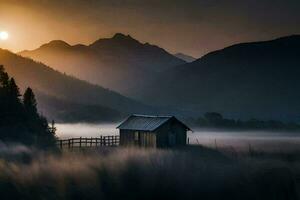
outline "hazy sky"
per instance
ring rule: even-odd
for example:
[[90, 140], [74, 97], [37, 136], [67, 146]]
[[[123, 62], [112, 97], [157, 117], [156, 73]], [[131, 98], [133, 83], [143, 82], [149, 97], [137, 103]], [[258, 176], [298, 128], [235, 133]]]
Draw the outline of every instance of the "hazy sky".
[[121, 32], [129, 34], [143, 42], [149, 42], [160, 46], [172, 52], [183, 52], [198, 57], [208, 52], [234, 43], [248, 41], [264, 40], [291, 34], [300, 34], [300, 0], [20, 0], [19, 0], [0, 0], [0, 30], [6, 30], [11, 34], [8, 41], [0, 41], [0, 48], [7, 48], [14, 51], [36, 48], [42, 44], [55, 39], [62, 39], [72, 44], [79, 43], [88, 44], [101, 37], [110, 37], [116, 32]]

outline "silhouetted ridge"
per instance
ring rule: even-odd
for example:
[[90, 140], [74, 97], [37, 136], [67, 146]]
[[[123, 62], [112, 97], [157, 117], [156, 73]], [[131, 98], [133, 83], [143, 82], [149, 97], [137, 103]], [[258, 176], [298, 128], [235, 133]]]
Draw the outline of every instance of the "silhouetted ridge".
[[41, 46], [40, 48], [67, 48], [72, 46], [67, 43], [67, 42], [60, 40], [54, 40], [52, 41], [51, 41], [48, 43]]
[[[139, 110], [147, 107], [129, 98], [124, 97], [118, 93], [111, 91], [100, 86], [91, 84], [85, 81], [83, 81], [56, 71], [45, 65], [17, 55], [5, 50], [0, 49], [0, 60], [6, 67], [7, 72], [14, 76], [22, 89], [26, 88], [29, 84], [38, 94], [46, 94], [44, 95], [55, 97], [65, 103], [63, 104], [68, 104], [72, 103], [72, 110], [75, 111], [74, 108], [84, 114], [83, 112], [87, 106], [92, 105], [98, 108], [98, 110], [104, 110], [105, 107], [106, 116], [114, 114], [113, 110], [122, 113], [129, 113], [136, 109]], [[51, 104], [56, 107], [57, 103], [49, 102], [40, 102], [40, 103], [51, 108]], [[68, 113], [59, 113], [62, 111], [57, 109], [57, 115], [68, 115]], [[71, 106], [65, 106], [65, 112], [70, 112]], [[99, 112], [99, 117], [104, 114]], [[88, 116], [89, 116], [89, 113], [84, 113]], [[61, 55], [65, 57], [65, 54]]]
[[[212, 52], [193, 62], [172, 68], [160, 75], [156, 82], [145, 91], [143, 99], [146, 100], [151, 99], [150, 104], [154, 102], [159, 105], [171, 105], [189, 110], [210, 111], [212, 110], [240, 118], [247, 117], [259, 116], [264, 119], [294, 120], [299, 118], [300, 104], [300, 97], [299, 93], [300, 87], [300, 59], [299, 55], [300, 49], [300, 35], [294, 35], [269, 41], [251, 42], [238, 44], [216, 51]], [[154, 96], [158, 96], [161, 98], [150, 98]]]
[[113, 49], [119, 48], [117, 49], [124, 48], [138, 48], [143, 46], [144, 45], [137, 40], [133, 38], [129, 35], [125, 35], [121, 33], [116, 33], [113, 37], [109, 38], [99, 39], [90, 45], [89, 46], [94, 49], [97, 50], [100, 48], [115, 48]]
[[109, 38], [100, 39], [87, 46], [80, 44], [65, 48], [41, 48], [31, 51], [26, 51], [20, 52], [20, 55], [29, 57], [47, 64], [57, 70], [74, 76], [79, 78], [117, 91], [128, 96], [132, 96], [140, 90], [146, 84], [154, 77], [159, 73], [165, 70], [184, 63], [186, 62], [176, 57], [159, 47], [148, 43], [143, 44], [129, 35], [125, 35], [121, 33], [117, 33], [113, 37]]
[[[219, 50], [214, 51], [207, 54], [191, 63], [189, 65], [194, 66], [200, 70], [200, 68], [196, 67], [196, 64], [201, 64], [208, 63], [214, 67], [222, 67], [222, 65], [216, 63], [221, 61], [228, 64], [235, 59], [239, 59], [241, 61], [247, 61], [247, 65], [251, 64], [251, 63], [266, 59], [280, 60], [281, 57], [285, 57], [287, 59], [289, 56], [291, 60], [297, 59], [297, 55], [299, 51], [300, 45], [300, 35], [294, 35], [290, 36], [282, 37], [272, 40], [262, 41], [241, 43], [232, 45]], [[183, 69], [187, 67], [185, 65], [177, 68], [177, 70], [180, 69], [185, 70]], [[253, 65], [252, 67], [256, 67], [258, 65]], [[283, 49], [288, 49], [284, 52]], [[244, 67], [240, 65], [239, 67]], [[255, 55], [255, 59], [253, 58]]]
[[300, 35], [299, 34], [295, 34], [295, 35], [286, 36], [275, 39], [275, 41], [292, 41], [293, 42], [298, 41], [299, 43], [300, 39]]
[[127, 35], [126, 35], [122, 33], [116, 33], [112, 38], [112, 39], [127, 40], [135, 40], [136, 42], [136, 40], [132, 38], [129, 34]]

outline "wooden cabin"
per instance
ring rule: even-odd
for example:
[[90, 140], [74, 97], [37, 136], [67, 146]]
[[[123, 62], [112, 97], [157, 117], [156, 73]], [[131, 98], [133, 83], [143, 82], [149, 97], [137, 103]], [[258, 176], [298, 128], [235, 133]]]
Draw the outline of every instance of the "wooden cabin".
[[120, 130], [120, 146], [134, 146], [158, 148], [162, 148], [178, 146], [182, 146], [187, 144], [187, 131], [191, 130], [188, 126], [183, 123], [173, 116], [159, 116], [137, 115], [132, 115], [129, 117], [116, 128]]

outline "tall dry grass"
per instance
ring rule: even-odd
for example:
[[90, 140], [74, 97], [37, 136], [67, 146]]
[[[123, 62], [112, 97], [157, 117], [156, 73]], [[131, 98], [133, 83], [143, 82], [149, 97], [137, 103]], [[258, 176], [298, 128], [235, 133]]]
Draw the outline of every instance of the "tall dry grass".
[[277, 158], [263, 159], [252, 157], [248, 157], [236, 159], [228, 157], [217, 151], [201, 147], [191, 147], [183, 149], [167, 150], [123, 148], [114, 148], [91, 151], [56, 154], [41, 152], [18, 145], [8, 146], [1, 146], [0, 151], [0, 189], [1, 199], [61, 199], [65, 200], [88, 199], [141, 199], [145, 200], [162, 199], [259, 199], [298, 199], [300, 167], [300, 160], [291, 162]]

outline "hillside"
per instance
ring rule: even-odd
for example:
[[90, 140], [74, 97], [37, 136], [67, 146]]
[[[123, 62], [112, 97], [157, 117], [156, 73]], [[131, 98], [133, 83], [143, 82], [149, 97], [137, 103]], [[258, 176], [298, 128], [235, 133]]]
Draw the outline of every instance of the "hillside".
[[274, 118], [288, 120], [299, 120], [300, 106], [300, 59], [299, 55], [300, 49], [300, 36], [296, 35], [270, 41], [238, 44], [210, 53], [191, 63], [179, 66], [164, 72], [158, 80], [165, 80], [159, 82], [159, 84], [154, 83], [141, 98], [146, 101], [152, 96], [156, 96], [161, 98], [150, 99], [149, 103], [179, 107], [187, 111], [197, 111], [201, 113], [208, 111], [214, 111], [222, 113], [229, 117], [244, 118], [259, 117], [269, 119]]
[[46, 119], [38, 113], [37, 102], [34, 94], [31, 88], [26, 88], [25, 92], [21, 94], [18, 86], [15, 81], [16, 80], [7, 73], [2, 65], [0, 65], [0, 137], [1, 143], [6, 145], [10, 143], [17, 144], [23, 144], [31, 146], [41, 149], [52, 149], [56, 147], [55, 130], [49, 127]]
[[64, 72], [79, 78], [114, 90], [126, 95], [131, 95], [141, 90], [144, 84], [149, 82], [155, 76], [160, 72], [185, 63], [186, 62], [170, 54], [160, 47], [146, 43], [144, 44], [128, 35], [117, 33], [111, 38], [100, 39], [89, 45], [88, 46], [79, 44], [72, 46], [63, 41], [52, 41], [32, 51], [25, 51], [18, 53], [21, 55], [44, 63], [61, 72]]
[[[127, 113], [137, 112], [141, 110], [146, 111], [147, 107], [135, 101], [109, 90], [96, 85], [93, 85], [89, 83], [61, 73], [52, 69], [44, 64], [36, 62], [30, 59], [21, 57], [6, 50], [0, 49], [0, 63], [3, 64], [7, 72], [14, 77], [22, 90], [29, 86], [40, 95], [37, 95], [38, 97], [44, 95], [51, 96], [56, 100], [50, 104], [57, 104], [57, 100], [61, 100], [62, 105], [66, 105], [66, 102], [72, 103], [74, 105], [88, 106], [93, 106], [104, 109], [106, 106], [106, 111], [116, 116]], [[52, 112], [56, 110], [54, 107], [49, 105], [49, 98], [46, 102], [44, 98], [42, 98], [37, 101], [46, 107], [47, 101], [49, 108], [53, 109]], [[90, 113], [81, 113], [87, 115]], [[72, 109], [76, 109], [73, 105]], [[100, 112], [98, 116], [102, 116]], [[67, 105], [65, 109], [69, 107]]]
[[79, 123], [77, 122], [92, 122], [90, 123], [99, 122], [114, 122], [124, 118], [126, 114], [122, 114], [119, 112], [110, 108], [99, 105], [88, 105], [80, 103], [76, 103], [51, 96], [46, 95], [40, 92], [37, 92], [37, 97], [39, 100], [38, 106], [41, 113], [46, 116], [50, 119], [55, 119], [56, 122]]

